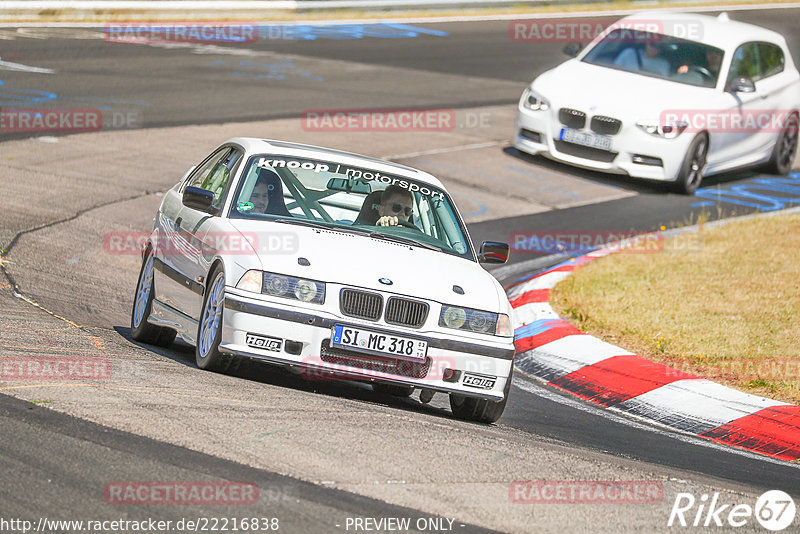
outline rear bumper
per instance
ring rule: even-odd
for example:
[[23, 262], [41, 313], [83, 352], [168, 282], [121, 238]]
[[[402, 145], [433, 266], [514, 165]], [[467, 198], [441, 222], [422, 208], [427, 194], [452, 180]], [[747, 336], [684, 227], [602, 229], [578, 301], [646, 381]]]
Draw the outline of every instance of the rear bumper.
[[[378, 327], [368, 322], [339, 317], [322, 308], [311, 313], [306, 309], [237, 294], [235, 289], [228, 287], [225, 298], [225, 307], [220, 351], [261, 361], [298, 368], [301, 374], [309, 379], [328, 380], [344, 379], [405, 385], [497, 401], [504, 399], [503, 392], [513, 364], [514, 348], [512, 338], [499, 338], [494, 342], [477, 342], [446, 335], [440, 332], [425, 332], [397, 329], [390, 333], [427, 340], [428, 344], [427, 358], [425, 362], [389, 357], [367, 355], [330, 347], [331, 331], [335, 324], [348, 325], [376, 331], [388, 332], [385, 327]], [[254, 346], [252, 335], [274, 339], [266, 349]], [[482, 387], [466, 384], [465, 380], [472, 384], [481, 383]]]

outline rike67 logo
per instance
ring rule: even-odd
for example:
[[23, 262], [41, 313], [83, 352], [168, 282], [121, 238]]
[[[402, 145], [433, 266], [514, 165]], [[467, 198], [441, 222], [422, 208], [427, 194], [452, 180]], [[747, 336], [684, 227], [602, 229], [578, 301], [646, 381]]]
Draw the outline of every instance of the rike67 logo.
[[720, 493], [714, 493], [711, 497], [704, 493], [698, 500], [692, 493], [678, 493], [674, 502], [667, 525], [683, 527], [741, 527], [751, 522], [753, 518], [764, 528], [771, 531], [781, 531], [793, 524], [796, 513], [796, 507], [792, 498], [785, 492], [778, 490], [771, 490], [762, 494], [757, 500], [754, 506], [747, 504], [733, 504], [720, 502]]

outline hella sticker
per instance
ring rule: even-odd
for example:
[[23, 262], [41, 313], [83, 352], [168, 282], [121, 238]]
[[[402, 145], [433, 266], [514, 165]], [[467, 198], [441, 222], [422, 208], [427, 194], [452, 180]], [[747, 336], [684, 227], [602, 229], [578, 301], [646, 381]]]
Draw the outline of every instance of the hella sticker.
[[269, 351], [280, 352], [282, 348], [282, 339], [250, 333], [246, 333], [246, 344], [251, 347]]
[[482, 375], [467, 372], [464, 376], [463, 385], [483, 389], [492, 389], [496, 382], [496, 376]]

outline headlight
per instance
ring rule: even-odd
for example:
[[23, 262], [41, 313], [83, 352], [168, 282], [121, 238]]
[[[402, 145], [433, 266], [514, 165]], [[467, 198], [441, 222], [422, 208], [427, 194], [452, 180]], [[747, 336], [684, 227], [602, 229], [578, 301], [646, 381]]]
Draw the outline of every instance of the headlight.
[[[500, 333], [510, 329], [510, 321], [508, 321], [508, 316], [505, 315], [471, 309], [445, 305], [442, 308], [438, 325], [448, 328], [464, 330], [472, 332], [494, 335], [509, 335], [511, 334]], [[503, 318], [508, 322], [508, 326], [502, 326]]]
[[263, 275], [263, 293], [273, 296], [299, 300], [303, 302], [307, 302], [320, 304], [324, 303], [325, 291], [325, 284], [321, 282], [298, 278], [277, 274], [265, 272]]
[[521, 104], [527, 109], [534, 111], [541, 111], [548, 110], [550, 106], [549, 101], [536, 93], [529, 88], [527, 88], [523, 93], [521, 100]]
[[658, 121], [640, 121], [636, 123], [638, 127], [647, 133], [655, 136], [670, 139], [676, 138], [679, 135], [688, 127], [688, 123], [684, 121], [673, 121], [662, 123]]
[[235, 288], [258, 293], [262, 293], [262, 288], [263, 272], [256, 270], [248, 270], [242, 277], [237, 284]]

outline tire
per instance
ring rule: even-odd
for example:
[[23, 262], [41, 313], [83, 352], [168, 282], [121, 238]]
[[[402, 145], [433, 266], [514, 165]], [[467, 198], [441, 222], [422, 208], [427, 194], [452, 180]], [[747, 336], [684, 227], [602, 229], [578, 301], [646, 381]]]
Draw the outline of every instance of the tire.
[[221, 338], [223, 319], [225, 276], [222, 268], [216, 267], [207, 278], [211, 281], [206, 288], [204, 295], [201, 316], [198, 326], [198, 331], [195, 346], [196, 363], [199, 369], [213, 371], [220, 371], [225, 370], [229, 367], [231, 362], [228, 357], [220, 353], [218, 348]]
[[798, 145], [798, 127], [799, 123], [797, 114], [792, 114], [787, 119], [778, 137], [770, 159], [766, 166], [766, 171], [773, 174], [782, 175], [786, 175], [791, 171]]
[[485, 423], [493, 423], [500, 419], [504, 411], [508, 398], [513, 377], [513, 365], [504, 389], [504, 398], [500, 401], [493, 401], [484, 399], [480, 399], [454, 394], [450, 394], [450, 403], [453, 414], [460, 419]]
[[413, 386], [392, 385], [388, 384], [374, 383], [372, 386], [374, 391], [381, 394], [404, 398], [411, 396], [414, 390]]
[[673, 187], [675, 191], [682, 194], [691, 195], [697, 190], [702, 181], [702, 175], [705, 167], [709, 141], [707, 135], [704, 133], [696, 136], [690, 144], [676, 180]]
[[152, 251], [148, 249], [141, 267], [131, 314], [131, 335], [134, 340], [153, 345], [164, 347], [170, 346], [176, 337], [176, 332], [172, 329], [151, 324], [147, 320], [151, 313], [154, 296], [154, 283], [153, 278], [154, 260]]

